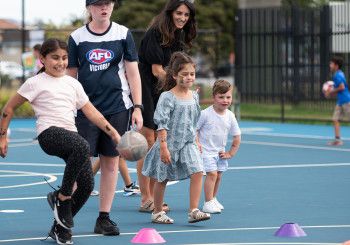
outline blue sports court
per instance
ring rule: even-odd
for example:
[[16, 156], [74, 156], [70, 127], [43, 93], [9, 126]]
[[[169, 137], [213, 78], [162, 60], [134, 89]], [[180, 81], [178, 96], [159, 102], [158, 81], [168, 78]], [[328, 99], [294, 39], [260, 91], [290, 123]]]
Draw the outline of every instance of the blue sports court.
[[[75, 219], [73, 234], [74, 244], [90, 245], [95, 244], [113, 245], [118, 244], [131, 244], [130, 241], [141, 228], [155, 228], [169, 244], [265, 244], [306, 244], [339, 244], [350, 239], [350, 197], [349, 193], [350, 179], [350, 128], [342, 127], [345, 145], [337, 148], [326, 145], [333, 135], [333, 128], [329, 126], [322, 126], [252, 122], [240, 122], [243, 133], [241, 147], [236, 157], [230, 160], [229, 170], [223, 175], [223, 180], [218, 198], [225, 208], [221, 214], [213, 215], [211, 220], [194, 224], [187, 223], [188, 194], [189, 181], [173, 183], [167, 189], [165, 199], [171, 209], [170, 215], [176, 222], [172, 225], [159, 225], [150, 223], [150, 214], [138, 213], [139, 196], [124, 197], [121, 190], [117, 192], [110, 217], [118, 222], [121, 232], [120, 237], [105, 237], [92, 233], [98, 212], [98, 197], [91, 197]], [[42, 242], [50, 228], [53, 220], [53, 214], [46, 200], [46, 195], [51, 189], [45, 181], [44, 177], [54, 186], [60, 185], [65, 163], [60, 159], [46, 155], [33, 138], [35, 137], [34, 120], [13, 120], [11, 124], [11, 136], [8, 157], [0, 160], [0, 243], [9, 244], [57, 244], [51, 239]], [[307, 234], [305, 238], [281, 238], [273, 235], [283, 223], [294, 222], [299, 224]], [[129, 163], [132, 179], [136, 178], [135, 163]], [[122, 189], [123, 183], [120, 177], [118, 183], [118, 190]], [[95, 180], [98, 189], [99, 174]]]

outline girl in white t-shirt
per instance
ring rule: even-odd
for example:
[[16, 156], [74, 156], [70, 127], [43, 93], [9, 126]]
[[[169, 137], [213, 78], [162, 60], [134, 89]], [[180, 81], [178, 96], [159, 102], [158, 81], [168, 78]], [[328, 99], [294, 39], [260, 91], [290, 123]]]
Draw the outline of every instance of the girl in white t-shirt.
[[[88, 119], [109, 135], [117, 145], [121, 137], [118, 133], [107, 121], [102, 115], [90, 102], [80, 83], [75, 79], [65, 74], [68, 61], [67, 43], [56, 39], [49, 39], [43, 43], [40, 53], [40, 59], [44, 65], [39, 74], [27, 80], [7, 103], [2, 111], [0, 126], [0, 156], [5, 157], [8, 151], [7, 130], [15, 109], [26, 101], [30, 102], [34, 110], [37, 119], [36, 124], [38, 139], [41, 148], [48, 154], [62, 158], [66, 163], [61, 188], [53, 192], [48, 193], [47, 199], [54, 213], [55, 221], [48, 235], [60, 244], [72, 244], [72, 236], [73, 218], [82, 207], [88, 199], [94, 185], [90, 159], [89, 144], [77, 132], [75, 124], [75, 111], [81, 109]], [[73, 185], [76, 180], [77, 188], [72, 194]]]
[[[227, 80], [219, 80], [214, 83], [213, 90], [213, 94], [214, 104], [201, 112], [201, 115], [197, 125], [197, 143], [202, 154], [203, 162], [206, 173], [206, 178], [204, 183], [205, 201], [203, 207], [203, 211], [209, 213], [220, 213], [224, 208], [220, 202], [216, 198], [221, 180], [222, 174], [228, 167], [228, 162], [227, 160], [234, 156], [238, 150], [241, 139], [241, 132], [234, 114], [228, 109], [232, 102], [232, 86]], [[233, 135], [233, 141], [229, 151], [225, 151], [228, 135]]]

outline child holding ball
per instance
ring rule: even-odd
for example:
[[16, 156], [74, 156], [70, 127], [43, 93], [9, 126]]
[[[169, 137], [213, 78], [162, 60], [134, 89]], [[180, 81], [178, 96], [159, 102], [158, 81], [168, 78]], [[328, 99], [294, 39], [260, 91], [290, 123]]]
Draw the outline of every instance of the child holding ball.
[[343, 64], [343, 59], [340, 57], [333, 57], [329, 64], [330, 70], [333, 75], [332, 79], [334, 82], [334, 88], [330, 90], [325, 91], [325, 97], [328, 98], [334, 95], [338, 96], [337, 97], [337, 102], [334, 110], [333, 119], [334, 129], [335, 133], [335, 137], [334, 141], [329, 142], [329, 145], [338, 146], [342, 145], [343, 143], [340, 136], [340, 120], [350, 120], [350, 94], [344, 73], [341, 69]]

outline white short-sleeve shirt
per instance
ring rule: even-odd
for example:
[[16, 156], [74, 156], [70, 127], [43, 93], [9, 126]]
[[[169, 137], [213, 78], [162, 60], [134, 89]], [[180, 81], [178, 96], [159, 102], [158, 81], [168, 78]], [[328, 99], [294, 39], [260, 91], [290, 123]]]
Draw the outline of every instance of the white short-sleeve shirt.
[[89, 100], [79, 81], [67, 75], [60, 77], [53, 77], [44, 72], [30, 78], [21, 86], [17, 92], [31, 103], [37, 119], [36, 123], [37, 131], [37, 136], [46, 129], [52, 126], [61, 127], [73, 131], [77, 131], [75, 124], [75, 114], [77, 109], [81, 109]]
[[202, 146], [202, 155], [205, 157], [217, 156], [219, 151], [224, 151], [227, 141], [228, 135], [237, 136], [242, 134], [235, 116], [231, 111], [227, 109], [223, 115], [218, 114], [214, 109], [212, 105], [201, 112], [200, 118], [197, 125], [197, 129], [200, 142]]

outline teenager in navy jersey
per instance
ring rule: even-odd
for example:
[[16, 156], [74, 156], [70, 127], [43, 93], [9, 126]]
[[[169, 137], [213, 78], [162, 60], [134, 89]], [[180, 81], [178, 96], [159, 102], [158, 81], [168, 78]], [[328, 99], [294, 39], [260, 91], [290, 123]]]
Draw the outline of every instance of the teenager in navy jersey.
[[[132, 124], [136, 124], [138, 129], [142, 129], [143, 121], [141, 111], [142, 107], [141, 100], [141, 83], [138, 68], [138, 56], [131, 33], [129, 29], [110, 20], [116, 1], [108, 0], [86, 0], [86, 6], [89, 17], [88, 23], [73, 32], [69, 38], [69, 55], [68, 74], [79, 80], [92, 103], [122, 135], [128, 128], [130, 113]], [[119, 229], [116, 223], [109, 218], [117, 181], [119, 154], [114, 143], [99, 129], [90, 123], [82, 113], [78, 111], [76, 122], [78, 131], [90, 144], [91, 156], [99, 156], [101, 167], [99, 216], [96, 221], [94, 232], [99, 234], [110, 235], [119, 235]], [[129, 99], [131, 94], [133, 102]]]

